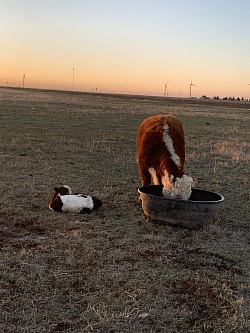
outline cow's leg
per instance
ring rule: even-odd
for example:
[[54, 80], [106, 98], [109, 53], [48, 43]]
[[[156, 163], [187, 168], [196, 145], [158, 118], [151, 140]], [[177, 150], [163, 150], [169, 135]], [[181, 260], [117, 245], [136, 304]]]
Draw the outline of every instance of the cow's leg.
[[151, 184], [151, 176], [149, 170], [147, 169], [143, 166], [139, 166], [139, 170], [141, 179], [142, 186], [146, 186]]
[[161, 184], [161, 180], [160, 180], [158, 175], [153, 167], [150, 167], [149, 170], [150, 176], [151, 174], [152, 180], [154, 185], [158, 185]]
[[164, 173], [164, 174], [161, 179], [163, 187], [166, 188], [171, 188], [173, 187], [173, 183], [171, 181], [171, 174], [170, 176], [168, 172], [165, 168]]

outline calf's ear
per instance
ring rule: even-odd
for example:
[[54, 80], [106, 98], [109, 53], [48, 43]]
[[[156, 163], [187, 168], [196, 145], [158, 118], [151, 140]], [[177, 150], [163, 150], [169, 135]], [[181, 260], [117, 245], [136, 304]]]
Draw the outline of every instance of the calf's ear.
[[59, 188], [58, 187], [54, 187], [55, 192], [58, 192]]

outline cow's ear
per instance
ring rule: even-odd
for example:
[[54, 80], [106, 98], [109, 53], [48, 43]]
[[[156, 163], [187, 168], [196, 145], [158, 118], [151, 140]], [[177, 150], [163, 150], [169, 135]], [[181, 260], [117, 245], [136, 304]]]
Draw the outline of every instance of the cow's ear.
[[54, 187], [55, 192], [57, 193], [59, 189], [58, 187]]

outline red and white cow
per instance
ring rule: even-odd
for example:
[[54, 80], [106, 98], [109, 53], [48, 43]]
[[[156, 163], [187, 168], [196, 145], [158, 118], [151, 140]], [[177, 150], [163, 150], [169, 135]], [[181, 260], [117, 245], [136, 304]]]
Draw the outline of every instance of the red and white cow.
[[184, 175], [185, 153], [185, 144], [183, 127], [180, 121], [173, 115], [162, 114], [158, 114], [145, 119], [141, 124], [138, 131], [137, 140], [137, 159], [141, 180], [143, 186], [150, 185], [152, 180], [155, 185], [159, 184], [163, 184], [163, 195], [169, 197], [188, 200], [191, 194], [193, 181], [191, 177]]

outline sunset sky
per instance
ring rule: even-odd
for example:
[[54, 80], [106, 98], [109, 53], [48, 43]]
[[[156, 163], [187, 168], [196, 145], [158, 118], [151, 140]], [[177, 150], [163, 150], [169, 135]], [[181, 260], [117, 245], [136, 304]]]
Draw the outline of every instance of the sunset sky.
[[188, 97], [191, 78], [196, 86], [192, 88], [192, 96], [229, 96], [250, 98], [250, 35], [250, 0], [244, 0], [59, 0], [0, 0], [0, 85], [22, 86], [25, 73], [25, 87], [64, 89], [73, 89], [73, 72], [75, 90], [126, 93], [137, 93], [155, 95], [163, 95], [164, 83], [168, 82], [168, 95]]

